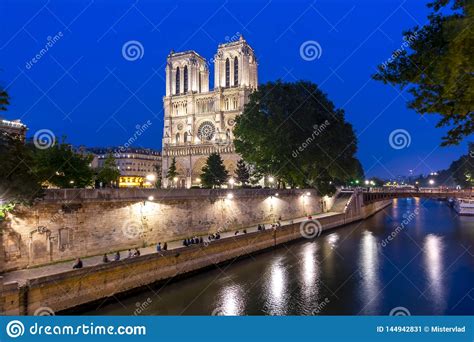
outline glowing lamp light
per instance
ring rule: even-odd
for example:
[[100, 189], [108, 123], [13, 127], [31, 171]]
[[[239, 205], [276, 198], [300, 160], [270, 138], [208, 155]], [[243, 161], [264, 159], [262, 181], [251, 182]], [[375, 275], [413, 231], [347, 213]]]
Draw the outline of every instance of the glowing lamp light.
[[179, 181], [178, 180], [178, 177], [174, 177], [173, 180], [175, 182]]
[[278, 197], [279, 195], [279, 193], [275, 193], [275, 195], [273, 196]]
[[369, 180], [365, 180], [365, 184], [368, 185], [369, 185]]
[[429, 182], [430, 185], [434, 185], [435, 183], [436, 182], [432, 179], [430, 179]]
[[226, 196], [226, 198], [230, 200], [234, 198], [234, 195], [232, 193], [228, 193]]
[[197, 183], [201, 183], [201, 179], [200, 178], [196, 178], [196, 181]]
[[153, 174], [149, 174], [146, 176], [146, 180], [151, 182], [156, 180], [156, 176]]
[[269, 176], [268, 179], [269, 182], [272, 183], [275, 181], [274, 177], [273, 176]]
[[235, 182], [236, 181], [232, 178], [230, 178], [228, 182], [229, 182], [230, 185], [233, 185]]
[[305, 195], [306, 196], [308, 197], [312, 195], [311, 194], [310, 192], [306, 192]]
[[154, 197], [153, 196], [149, 196], [148, 199], [149, 201], [153, 201], [154, 199]]

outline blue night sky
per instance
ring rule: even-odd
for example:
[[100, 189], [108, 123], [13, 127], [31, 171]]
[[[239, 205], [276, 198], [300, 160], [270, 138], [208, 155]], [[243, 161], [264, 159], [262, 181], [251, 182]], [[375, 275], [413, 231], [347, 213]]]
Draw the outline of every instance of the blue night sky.
[[[359, 157], [368, 175], [386, 177], [408, 173], [411, 168], [415, 173], [424, 173], [448, 167], [451, 162], [467, 151], [467, 142], [455, 147], [439, 148], [440, 140], [445, 131], [435, 128], [438, 116], [420, 116], [405, 107], [409, 94], [371, 80], [376, 65], [387, 60], [393, 51], [401, 46], [403, 30], [425, 23], [429, 10], [425, 7], [426, 1], [376, 0], [279, 1], [275, 0], [253, 1], [183, 1], [65, 0], [61, 1], [19, 0], [0, 0], [0, 84], [7, 87], [13, 102], [5, 116], [9, 119], [19, 118], [29, 126], [29, 135], [40, 129], [50, 129], [58, 136], [66, 135], [73, 145], [112, 146], [122, 145], [136, 132], [136, 127], [150, 120], [152, 124], [136, 142], [135, 146], [160, 149], [163, 123], [162, 98], [165, 92], [165, 60], [171, 49], [177, 51], [193, 49], [208, 60], [212, 58], [218, 45], [241, 33], [254, 49], [259, 60], [259, 83], [280, 79], [287, 81], [306, 79], [317, 83], [337, 106], [345, 109], [347, 119], [353, 124], [359, 139]], [[122, 55], [122, 46], [129, 40], [138, 40], [144, 47], [143, 58], [128, 62]], [[411, 136], [410, 147], [397, 150], [391, 147], [388, 140], [391, 132], [399, 128], [407, 130]], [[322, 49], [321, 58], [306, 62], [300, 55], [300, 45], [309, 40], [317, 41]], [[28, 69], [26, 64], [60, 31], [62, 35], [43, 57]], [[211, 87], [213, 79], [213, 69], [211, 65]]]

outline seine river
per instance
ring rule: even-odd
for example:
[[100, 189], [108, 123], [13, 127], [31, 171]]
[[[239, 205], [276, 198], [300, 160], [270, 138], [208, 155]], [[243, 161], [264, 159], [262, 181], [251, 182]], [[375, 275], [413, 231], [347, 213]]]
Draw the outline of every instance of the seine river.
[[402, 199], [367, 220], [332, 230], [313, 240], [300, 241], [249, 258], [126, 298], [121, 298], [87, 313], [105, 315], [300, 315], [387, 315], [392, 311], [397, 314], [426, 315], [474, 315], [474, 217], [459, 217], [445, 202], [420, 199]]

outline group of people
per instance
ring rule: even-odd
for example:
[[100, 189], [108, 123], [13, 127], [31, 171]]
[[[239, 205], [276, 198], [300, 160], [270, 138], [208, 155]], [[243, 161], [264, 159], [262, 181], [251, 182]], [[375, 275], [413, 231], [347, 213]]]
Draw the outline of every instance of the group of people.
[[156, 247], [156, 251], [159, 252], [163, 251], [167, 251], [168, 247], [167, 242], [164, 243], [162, 247], [161, 242], [158, 242], [157, 246]]
[[[196, 236], [192, 238], [187, 238], [183, 240], [183, 246], [189, 246], [204, 243], [203, 238]], [[127, 259], [140, 256], [140, 251], [137, 247], [134, 250], [128, 249]], [[156, 249], [157, 252], [167, 251], [168, 246], [166, 241], [162, 246], [161, 242], [158, 242]], [[81, 258], [77, 258], [73, 266], [73, 269], [79, 269], [83, 267], [83, 262]], [[208, 241], [219, 240], [221, 237], [220, 233], [216, 232], [208, 236]], [[121, 258], [120, 252], [118, 251], [114, 253], [113, 261], [119, 261]], [[281, 216], [277, 223], [272, 224], [271, 228], [275, 229], [276, 228], [281, 227]], [[262, 231], [266, 230], [265, 224], [258, 224], [257, 229], [258, 231]], [[103, 263], [107, 263], [111, 261], [110, 260], [106, 252], [102, 259]], [[234, 236], [239, 234], [241, 232], [238, 230], [234, 232]], [[242, 233], [246, 235], [247, 230], [243, 228]], [[311, 216], [308, 216], [308, 220], [312, 218]]]
[[196, 237], [198, 236], [191, 238], [187, 238], [183, 240], [183, 246], [190, 246], [196, 244], [202, 244], [203, 242], [203, 238], [201, 237]]

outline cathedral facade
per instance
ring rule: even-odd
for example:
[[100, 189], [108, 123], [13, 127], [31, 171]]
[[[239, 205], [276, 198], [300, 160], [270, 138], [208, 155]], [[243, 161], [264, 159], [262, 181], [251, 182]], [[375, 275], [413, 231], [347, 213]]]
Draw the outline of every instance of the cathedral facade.
[[[163, 187], [172, 187], [187, 188], [200, 185], [200, 176], [208, 156], [214, 152], [219, 152], [230, 175], [234, 174], [237, 162], [240, 158], [235, 152], [233, 141], [233, 129], [236, 117], [241, 114], [251, 92], [257, 89], [258, 82], [257, 71], [257, 61], [253, 50], [241, 35], [239, 40], [219, 45], [213, 60], [214, 66], [214, 90], [209, 90], [209, 69], [207, 61], [194, 51], [172, 52], [167, 56], [166, 75], [166, 94], [163, 99], [164, 105], [164, 122], [162, 164], [162, 175]], [[166, 174], [175, 157], [178, 175], [175, 180], [167, 180]]]

